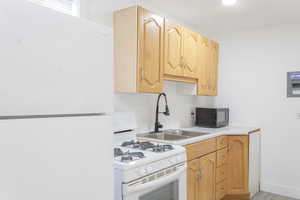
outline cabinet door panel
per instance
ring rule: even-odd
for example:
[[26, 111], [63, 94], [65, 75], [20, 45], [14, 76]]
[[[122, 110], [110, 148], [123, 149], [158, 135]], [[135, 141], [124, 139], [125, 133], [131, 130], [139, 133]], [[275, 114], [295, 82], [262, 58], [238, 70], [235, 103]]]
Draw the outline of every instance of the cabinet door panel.
[[163, 64], [163, 40], [164, 22], [164, 18], [157, 16], [146, 10], [140, 7], [138, 11], [139, 29], [139, 57], [138, 67], [139, 73], [139, 80], [137, 81], [139, 92], [152, 93], [158, 93], [162, 92], [163, 88], [162, 78]]
[[201, 40], [199, 44], [199, 55], [198, 59], [199, 59], [200, 68], [198, 78], [198, 94], [201, 95], [208, 95], [209, 93], [208, 87], [209, 73], [209, 56], [210, 58], [209, 49], [209, 41], [207, 38], [203, 37], [201, 37]]
[[199, 35], [189, 30], [185, 29], [184, 31], [183, 46], [183, 54], [184, 72], [184, 76], [188, 78], [197, 78], [198, 74], [197, 75], [199, 63], [198, 57], [199, 53], [199, 43], [198, 45], [199, 39]]
[[219, 46], [216, 42], [211, 41], [204, 37], [201, 37], [201, 39], [199, 47], [199, 58], [200, 68], [198, 84], [198, 94], [201, 95], [212, 96], [216, 96], [217, 94], [218, 69]]
[[199, 200], [198, 190], [199, 184], [199, 159], [196, 159], [192, 161], [189, 161], [187, 167], [188, 165], [187, 176], [187, 196], [188, 200]]
[[215, 195], [216, 175], [216, 153], [212, 153], [199, 159], [200, 178], [199, 183], [199, 188], [198, 186], [199, 193], [199, 200], [215, 200]]
[[229, 136], [229, 143], [228, 164], [228, 193], [231, 194], [241, 194], [248, 193], [248, 158], [248, 136]]
[[182, 59], [182, 46], [183, 38], [182, 27], [178, 25], [172, 23], [168, 20], [166, 20], [165, 27], [165, 57], [164, 70], [164, 74], [169, 75], [179, 76], [183, 76]]
[[210, 60], [211, 62], [210, 67], [211, 71], [210, 72], [210, 87], [212, 97], [217, 95], [217, 89], [218, 75], [218, 71], [219, 53], [219, 45], [215, 42], [211, 41], [210, 56], [211, 56]]

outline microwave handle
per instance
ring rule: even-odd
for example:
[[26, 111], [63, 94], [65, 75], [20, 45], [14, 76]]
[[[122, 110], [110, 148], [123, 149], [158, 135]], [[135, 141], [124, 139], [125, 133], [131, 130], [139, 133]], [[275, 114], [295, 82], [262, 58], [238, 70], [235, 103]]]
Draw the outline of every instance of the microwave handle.
[[148, 183], [147, 183], [140, 185], [128, 187], [126, 191], [124, 191], [125, 193], [130, 194], [142, 191], [146, 189], [154, 188], [158, 188], [177, 179], [182, 173], [186, 172], [186, 165], [183, 165], [182, 167], [175, 172], [165, 177], [159, 178], [158, 180], [154, 180]]

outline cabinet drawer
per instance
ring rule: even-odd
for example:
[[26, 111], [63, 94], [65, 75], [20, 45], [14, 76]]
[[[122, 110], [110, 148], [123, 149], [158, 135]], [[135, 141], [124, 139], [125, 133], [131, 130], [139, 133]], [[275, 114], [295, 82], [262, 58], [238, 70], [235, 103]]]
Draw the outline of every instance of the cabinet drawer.
[[228, 145], [228, 136], [221, 136], [217, 138], [217, 149], [222, 149], [227, 147]]
[[216, 182], [218, 183], [226, 179], [227, 177], [227, 165], [223, 165], [223, 166], [217, 168], [216, 171]]
[[212, 138], [212, 139], [205, 140], [197, 143], [191, 144], [186, 146], [187, 155], [187, 159], [190, 160], [191, 160], [209, 153], [216, 151], [216, 138]]
[[227, 193], [227, 184], [226, 180], [225, 180], [221, 182], [216, 185], [216, 200], [221, 200]]
[[225, 149], [219, 150], [217, 153], [217, 167], [227, 164], [228, 154], [228, 150], [226, 147]]

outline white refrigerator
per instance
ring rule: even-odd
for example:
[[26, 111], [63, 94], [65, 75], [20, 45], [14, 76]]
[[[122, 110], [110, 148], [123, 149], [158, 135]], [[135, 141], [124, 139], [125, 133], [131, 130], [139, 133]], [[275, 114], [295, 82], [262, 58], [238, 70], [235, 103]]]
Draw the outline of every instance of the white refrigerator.
[[0, 0], [0, 141], [0, 199], [11, 200], [113, 200], [113, 149], [111, 121], [109, 114], [112, 110], [112, 34], [110, 29], [84, 20], [59, 13], [53, 10], [35, 5], [25, 0]]

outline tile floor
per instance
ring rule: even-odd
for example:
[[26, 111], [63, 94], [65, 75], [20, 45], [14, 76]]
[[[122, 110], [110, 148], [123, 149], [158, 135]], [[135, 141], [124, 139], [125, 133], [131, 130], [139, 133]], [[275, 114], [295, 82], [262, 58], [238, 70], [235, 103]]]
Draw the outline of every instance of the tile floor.
[[259, 193], [253, 197], [253, 200], [297, 200], [297, 199], [286, 197], [270, 193], [265, 192], [261, 192]]

